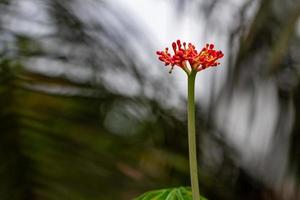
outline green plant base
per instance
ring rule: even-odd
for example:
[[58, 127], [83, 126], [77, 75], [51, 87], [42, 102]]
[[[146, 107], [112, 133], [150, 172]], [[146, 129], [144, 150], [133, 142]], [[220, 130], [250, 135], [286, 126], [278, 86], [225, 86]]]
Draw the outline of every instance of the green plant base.
[[[156, 190], [147, 192], [140, 196], [134, 199], [135, 200], [192, 200], [192, 193], [190, 188], [188, 187], [179, 187], [177, 188], [172, 188]], [[201, 196], [200, 200], [207, 200], [205, 197]]]

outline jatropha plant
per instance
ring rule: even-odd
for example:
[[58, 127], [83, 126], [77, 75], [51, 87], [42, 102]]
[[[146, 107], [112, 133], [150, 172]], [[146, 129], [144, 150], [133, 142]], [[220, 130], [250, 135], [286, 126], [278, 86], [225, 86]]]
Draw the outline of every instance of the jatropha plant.
[[157, 51], [156, 53], [158, 56], [159, 60], [165, 63], [165, 67], [171, 65], [170, 74], [175, 66], [177, 66], [184, 70], [187, 75], [188, 83], [188, 104], [187, 108], [188, 112], [188, 135], [189, 157], [189, 165], [190, 171], [191, 187], [182, 187], [152, 191], [148, 192], [137, 198], [134, 200], [206, 200], [206, 197], [200, 196], [198, 178], [198, 170], [196, 150], [196, 143], [195, 120], [195, 79], [198, 72], [210, 67], [215, 67], [219, 65], [218, 59], [222, 58], [225, 55], [220, 51], [214, 50], [214, 44], [206, 44], [199, 53], [194, 45], [190, 43], [186, 44], [185, 42], [181, 43], [182, 41], [178, 40], [172, 43], [172, 48], [175, 54], [171, 55], [169, 51], [168, 47], [163, 51]]

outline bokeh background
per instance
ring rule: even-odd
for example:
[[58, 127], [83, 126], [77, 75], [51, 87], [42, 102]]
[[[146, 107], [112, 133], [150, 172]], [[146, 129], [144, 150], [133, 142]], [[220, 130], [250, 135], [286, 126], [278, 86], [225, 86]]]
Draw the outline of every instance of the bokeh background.
[[91, 0], [0, 0], [0, 200], [130, 200], [147, 190], [185, 185], [189, 185], [186, 115], [186, 76], [180, 69], [175, 69], [172, 74], [157, 59], [154, 51], [163, 49], [177, 39], [193, 42], [199, 49], [207, 42], [212, 42], [225, 53], [220, 66], [199, 73], [196, 86], [198, 149], [201, 192], [211, 200], [300, 200], [300, 43], [300, 1], [296, 0]]

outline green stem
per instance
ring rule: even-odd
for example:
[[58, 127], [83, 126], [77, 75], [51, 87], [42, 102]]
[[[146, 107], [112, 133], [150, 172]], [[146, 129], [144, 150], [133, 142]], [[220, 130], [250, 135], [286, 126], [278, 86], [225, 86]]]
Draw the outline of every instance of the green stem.
[[189, 154], [190, 174], [191, 180], [191, 184], [192, 190], [193, 200], [200, 200], [200, 196], [198, 178], [198, 173], [196, 149], [196, 142], [195, 121], [195, 85], [196, 71], [191, 70], [190, 76], [189, 74], [188, 77], [188, 134]]

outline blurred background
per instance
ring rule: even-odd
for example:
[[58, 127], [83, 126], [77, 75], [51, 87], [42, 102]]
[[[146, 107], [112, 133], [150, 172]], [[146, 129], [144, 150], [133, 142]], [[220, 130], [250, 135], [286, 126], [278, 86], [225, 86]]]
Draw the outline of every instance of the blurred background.
[[198, 73], [196, 86], [198, 149], [201, 193], [212, 200], [300, 200], [300, 36], [300, 0], [138, 0], [0, 0], [0, 200], [129, 200], [148, 190], [184, 185], [189, 186], [186, 103], [186, 76], [182, 70], [176, 68], [171, 75], [168, 68], [158, 61], [154, 51], [163, 49], [177, 39], [192, 42], [200, 49], [207, 42], [214, 44], [225, 53], [220, 66]]

